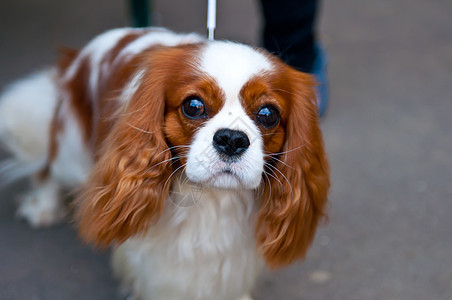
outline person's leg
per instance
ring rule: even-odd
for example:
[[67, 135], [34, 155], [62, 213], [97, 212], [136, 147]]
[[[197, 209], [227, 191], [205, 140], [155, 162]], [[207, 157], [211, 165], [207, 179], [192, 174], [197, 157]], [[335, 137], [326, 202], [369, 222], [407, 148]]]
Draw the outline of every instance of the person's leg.
[[319, 106], [319, 112], [321, 116], [324, 114], [328, 98], [327, 92], [326, 71], [326, 55], [323, 49], [319, 45], [316, 39], [315, 25], [319, 1], [315, 0], [261, 0], [263, 14], [265, 19], [264, 22], [263, 43], [265, 48], [272, 53], [277, 55], [287, 63], [298, 70], [314, 74], [319, 84], [317, 95]]
[[151, 13], [150, 11], [151, 5], [151, 1], [149, 0], [129, 0], [129, 5], [130, 13], [132, 18], [133, 26], [138, 27], [146, 27], [151, 25], [151, 21], [150, 17]]
[[315, 57], [315, 36], [314, 32], [315, 20], [317, 9], [317, 0], [261, 0], [264, 17], [264, 47], [271, 52], [279, 56], [287, 63], [301, 71], [308, 72], [312, 71], [313, 64]]

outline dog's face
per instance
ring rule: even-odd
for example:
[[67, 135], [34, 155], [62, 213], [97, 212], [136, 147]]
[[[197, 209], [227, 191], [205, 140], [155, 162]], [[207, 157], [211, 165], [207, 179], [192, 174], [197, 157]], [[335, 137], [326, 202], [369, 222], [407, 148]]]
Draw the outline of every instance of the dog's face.
[[[160, 215], [164, 207], [171, 181], [177, 173], [184, 172], [190, 181], [206, 186], [225, 189], [244, 189], [261, 190], [256, 196], [259, 208], [255, 238], [269, 266], [284, 265], [303, 255], [313, 238], [316, 226], [323, 214], [329, 184], [327, 163], [320, 134], [311, 77], [292, 69], [270, 54], [243, 45], [226, 42], [210, 42], [162, 49], [144, 53], [140, 76], [132, 80], [133, 95], [126, 101], [117, 122], [104, 143], [104, 152], [96, 165], [83, 195], [78, 213], [81, 224], [81, 231], [85, 239], [104, 244], [119, 242], [147, 228], [152, 220]], [[85, 207], [86, 199], [95, 204]]]
[[165, 134], [174, 153], [178, 153], [183, 168], [188, 178], [195, 183], [221, 188], [235, 188], [256, 189], [262, 181], [265, 164], [268, 160], [264, 153], [274, 153], [281, 149], [284, 139], [284, 130], [286, 101], [274, 91], [272, 74], [274, 67], [267, 56], [246, 46], [229, 43], [214, 43], [204, 47], [196, 61], [197, 66], [189, 66], [176, 76], [178, 82], [185, 83], [167, 91], [167, 112], [165, 118]]

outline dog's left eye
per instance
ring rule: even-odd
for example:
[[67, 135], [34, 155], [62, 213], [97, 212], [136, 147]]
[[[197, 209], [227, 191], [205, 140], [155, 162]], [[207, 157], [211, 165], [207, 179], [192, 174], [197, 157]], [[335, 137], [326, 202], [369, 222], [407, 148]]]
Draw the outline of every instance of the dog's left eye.
[[205, 105], [203, 101], [198, 97], [190, 97], [183, 101], [181, 108], [183, 113], [183, 114], [189, 118], [194, 119], [200, 118], [201, 117], [206, 116], [205, 109]]
[[263, 126], [267, 128], [272, 128], [276, 126], [278, 124], [280, 116], [279, 112], [274, 106], [270, 105], [263, 105], [258, 111], [256, 117], [257, 122], [261, 124]]

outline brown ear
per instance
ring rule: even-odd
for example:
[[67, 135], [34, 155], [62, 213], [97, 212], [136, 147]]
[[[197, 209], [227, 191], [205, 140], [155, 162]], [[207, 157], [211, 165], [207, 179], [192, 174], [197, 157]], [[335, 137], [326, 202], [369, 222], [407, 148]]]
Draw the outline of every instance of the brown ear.
[[173, 170], [170, 163], [171, 155], [163, 134], [163, 128], [165, 104], [163, 92], [163, 83], [154, 77], [145, 75], [142, 83], [126, 107], [118, 115], [118, 119], [103, 144], [99, 158], [88, 180], [76, 202], [76, 219], [79, 225], [79, 234], [86, 241], [105, 247], [113, 243], [121, 243], [131, 236], [145, 231], [151, 222], [157, 220], [162, 213], [171, 183], [168, 179]]
[[329, 184], [329, 168], [323, 145], [322, 136], [318, 124], [317, 110], [313, 90], [313, 82], [309, 75], [288, 69], [288, 81], [290, 85], [284, 97], [291, 100], [288, 119], [286, 125], [286, 139], [281, 153], [273, 156], [273, 167], [267, 170], [270, 175], [267, 180], [262, 180], [265, 185], [262, 196], [256, 231], [257, 240], [267, 264], [271, 269], [286, 265], [297, 259], [305, 256], [306, 252], [314, 237], [316, 228], [319, 222], [325, 215], [325, 209]]

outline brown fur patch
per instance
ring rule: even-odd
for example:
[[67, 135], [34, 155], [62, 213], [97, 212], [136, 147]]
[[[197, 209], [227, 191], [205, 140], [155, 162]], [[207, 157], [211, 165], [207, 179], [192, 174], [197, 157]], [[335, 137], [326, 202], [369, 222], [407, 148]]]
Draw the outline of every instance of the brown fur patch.
[[[314, 84], [311, 76], [294, 70], [274, 59], [279, 70], [272, 78], [270, 82], [270, 89], [281, 106], [285, 106], [280, 126], [284, 126], [285, 138], [281, 149], [271, 156], [272, 164], [265, 170], [272, 175], [263, 181], [263, 191], [256, 229], [256, 237], [262, 253], [269, 267], [275, 268], [287, 265], [297, 259], [305, 256], [306, 252], [312, 241], [318, 224], [326, 215], [325, 211], [329, 186], [329, 168], [318, 123], [318, 118], [313, 89]], [[266, 149], [277, 149], [280, 143], [273, 140], [266, 140]]]
[[[199, 46], [191, 45], [155, 50], [150, 50], [142, 55], [140, 65], [147, 67], [142, 83], [129, 103], [118, 112], [111, 130], [107, 135], [99, 152], [100, 156], [89, 179], [77, 201], [76, 218], [79, 224], [79, 232], [84, 240], [103, 246], [122, 242], [133, 235], [141, 233], [147, 229], [151, 222], [155, 222], [162, 213], [171, 183], [169, 177], [175, 168], [171, 162], [174, 153], [180, 155], [179, 151], [169, 151], [167, 140], [175, 144], [186, 143], [186, 140], [174, 139], [164, 134], [163, 130], [165, 121], [172, 113], [176, 115], [184, 94], [193, 90], [197, 78], [190, 75], [195, 73], [190, 64], [194, 61], [194, 52]], [[177, 126], [187, 133], [194, 132], [194, 126], [182, 122]], [[173, 86], [173, 82], [179, 82], [177, 89]], [[203, 92], [210, 91], [209, 83]], [[166, 128], [174, 126], [170, 120]], [[188, 133], [187, 140], [192, 137]], [[179, 132], [178, 137], [184, 135]]]
[[[175, 73], [174, 80], [169, 80], [169, 85], [167, 95], [167, 110], [165, 118], [165, 133], [170, 145], [171, 146], [177, 146], [189, 145], [192, 141], [194, 134], [201, 125], [209, 119], [213, 117], [218, 113], [225, 101], [225, 97], [222, 92], [212, 79], [201, 76], [195, 72], [191, 66], [188, 65], [184, 68], [180, 69]], [[182, 113], [181, 108], [182, 102], [190, 96], [195, 96], [203, 100], [205, 104], [205, 108], [207, 116], [194, 120], [187, 117]], [[179, 148], [180, 160], [182, 164], [186, 163], [187, 148], [183, 149]], [[186, 74], [196, 74], [188, 76]]]
[[270, 104], [277, 108], [280, 113], [280, 119], [278, 124], [273, 128], [268, 128], [261, 126], [256, 122], [256, 124], [261, 131], [264, 144], [264, 152], [266, 155], [275, 153], [280, 151], [285, 139], [285, 127], [287, 120], [288, 104], [289, 106], [288, 100], [279, 93], [276, 89], [277, 83], [274, 82], [274, 76], [267, 74], [267, 75], [255, 77], [245, 84], [240, 93], [241, 101], [249, 117], [256, 121], [256, 116], [260, 107], [266, 104]]

